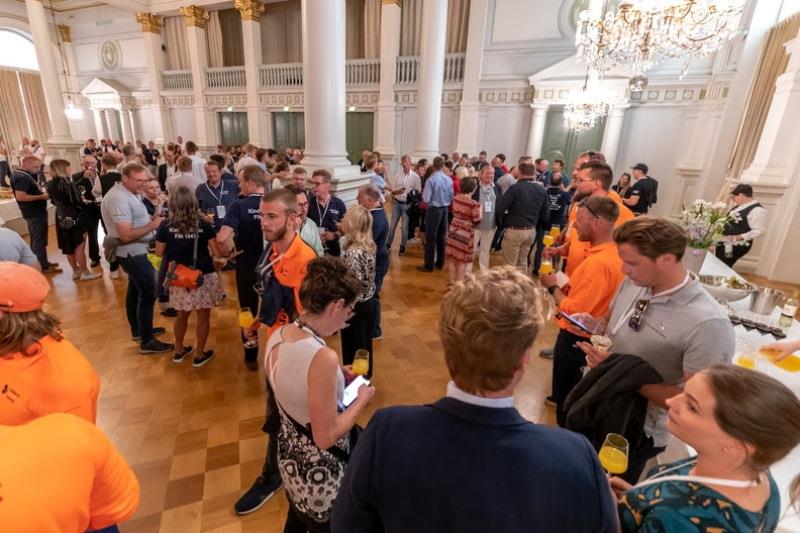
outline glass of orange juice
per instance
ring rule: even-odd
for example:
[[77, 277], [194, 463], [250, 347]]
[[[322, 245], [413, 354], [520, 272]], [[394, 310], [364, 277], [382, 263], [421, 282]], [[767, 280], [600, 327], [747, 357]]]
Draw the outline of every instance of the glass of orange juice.
[[598, 457], [604, 469], [610, 474], [621, 474], [627, 471], [628, 465], [629, 442], [621, 435], [613, 433], [609, 433], [606, 437], [602, 446], [598, 454]]
[[550, 231], [550, 235], [555, 238], [559, 236], [561, 232], [560, 227], [555, 225], [551, 227]]
[[543, 243], [545, 247], [549, 247], [553, 245], [554, 243], [554, 238], [551, 234], [547, 234], [543, 236]]
[[539, 270], [539, 274], [544, 275], [552, 273], [554, 270], [552, 260], [548, 259], [543, 259], [540, 266]]
[[753, 348], [750, 342], [746, 341], [740, 342], [741, 348], [735, 362], [735, 364], [743, 368], [752, 369], [756, 369], [756, 360]]
[[[238, 314], [238, 320], [240, 327], [244, 330], [246, 330], [252, 326], [255, 321], [255, 319], [250, 309], [245, 307], [246, 308], [240, 308]], [[258, 339], [257, 335], [253, 338], [247, 338], [244, 343], [245, 348], [253, 348], [258, 347]]]
[[353, 373], [357, 375], [365, 375], [369, 373], [369, 351], [365, 349], [356, 350], [352, 367]]

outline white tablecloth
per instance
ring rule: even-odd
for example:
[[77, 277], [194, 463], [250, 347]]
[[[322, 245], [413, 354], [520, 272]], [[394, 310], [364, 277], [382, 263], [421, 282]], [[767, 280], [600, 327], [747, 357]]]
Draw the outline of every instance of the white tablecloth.
[[[782, 519], [779, 524], [778, 531], [800, 533], [800, 517], [794, 508], [789, 508], [788, 490], [793, 477], [800, 473], [800, 445], [785, 458], [771, 467], [771, 472], [780, 490]], [[758, 358], [756, 364], [756, 369], [776, 379], [784, 384], [800, 397], [800, 373], [790, 373], [772, 364], [768, 361]], [[732, 270], [709, 252], [701, 269], [701, 274], [711, 275], [734, 276], [740, 277]], [[737, 345], [742, 342], [749, 342], [755, 345], [767, 344], [776, 340], [770, 335], [763, 335], [757, 330], [748, 331], [742, 326], [735, 326]], [[672, 458], [676, 456], [687, 456], [694, 453], [691, 448], [674, 437], [667, 450], [666, 455]], [[750, 297], [736, 302], [729, 303], [730, 307], [739, 312], [749, 312]], [[787, 333], [787, 340], [795, 340], [800, 339], [800, 325], [796, 320]], [[780, 315], [780, 310], [776, 307], [771, 316], [775, 318]]]

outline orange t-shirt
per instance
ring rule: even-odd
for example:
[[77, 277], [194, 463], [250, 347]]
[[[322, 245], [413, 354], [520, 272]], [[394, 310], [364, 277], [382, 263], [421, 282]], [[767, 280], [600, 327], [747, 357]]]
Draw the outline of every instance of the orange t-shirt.
[[139, 484], [134, 474], [123, 458], [98, 427], [73, 415], [57, 413], [44, 416], [26, 424], [17, 426], [0, 425], [0, 531], [48, 533], [83, 533], [89, 530], [101, 529], [128, 519], [135, 513], [139, 503]]
[[100, 383], [96, 373], [88, 361], [68, 339], [58, 341], [49, 335], [39, 340], [39, 346], [34, 355], [28, 356], [17, 353], [0, 358], [0, 425], [20, 425], [50, 413], [72, 413], [94, 423], [96, 419], [97, 405]]
[[[571, 315], [579, 312], [588, 313], [596, 318], [602, 317], [608, 314], [609, 306], [619, 287], [624, 278], [622, 271], [622, 262], [618, 254], [616, 244], [612, 241], [591, 248], [586, 257], [575, 270], [570, 279], [570, 286], [569, 293], [561, 302], [559, 309], [564, 312]], [[564, 319], [560, 317], [557, 321], [559, 327], [579, 336], [589, 337], [590, 335], [576, 328]]]
[[[577, 215], [578, 204], [576, 203], [571, 206], [568, 218], [569, 228], [568, 238], [569, 246], [569, 252], [567, 256], [566, 274], [571, 278], [579, 264], [583, 261], [591, 247], [590, 243], [586, 241], [580, 241], [578, 237], [577, 231], [574, 227], [574, 222]], [[620, 207], [620, 214], [615, 224], [615, 228], [626, 222], [635, 218], [634, 214], [622, 201], [621, 197], [615, 191], [609, 191], [607, 196], [613, 200]]]
[[[300, 301], [299, 290], [306, 275], [308, 264], [318, 257], [315, 251], [297, 234], [281, 260], [274, 264], [273, 271], [276, 280], [283, 286], [293, 290], [295, 307], [298, 314], [302, 313], [303, 309]], [[290, 317], [282, 310], [278, 315], [274, 324], [268, 327], [268, 336], [290, 321]], [[274, 261], [279, 255], [274, 247], [270, 256], [270, 261]]]

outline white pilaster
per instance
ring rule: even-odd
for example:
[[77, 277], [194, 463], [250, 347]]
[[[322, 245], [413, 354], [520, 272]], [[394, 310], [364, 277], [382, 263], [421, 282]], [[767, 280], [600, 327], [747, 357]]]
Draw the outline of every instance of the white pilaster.
[[208, 66], [208, 58], [206, 38], [206, 26], [209, 16], [206, 10], [193, 4], [179, 8], [185, 20], [190, 63], [192, 73], [194, 102], [193, 108], [195, 116], [197, 135], [196, 142], [202, 150], [208, 149], [215, 140], [210, 139], [209, 130], [214, 127], [210, 115], [206, 109], [204, 96], [205, 90], [205, 71]]
[[439, 145], [446, 36], [448, 0], [426, 0], [423, 4], [421, 35], [421, 51], [419, 69], [416, 126], [415, 158], [433, 158], [441, 153]]
[[132, 109], [127, 109], [127, 117], [129, 121], [130, 125], [131, 143], [142, 139], [140, 139], [136, 125], [135, 116], [135, 111]]
[[116, 114], [116, 110], [109, 108], [102, 111], [105, 115], [106, 129], [107, 133], [107, 137], [113, 141], [117, 141], [118, 132], [116, 126], [114, 118], [114, 114]]
[[541, 157], [545, 131], [546, 118], [549, 104], [545, 103], [535, 103], [530, 105], [532, 111], [530, 127], [527, 145], [525, 154], [534, 158]]
[[141, 25], [147, 63], [149, 85], [150, 83], [152, 117], [155, 133], [154, 142], [159, 146], [167, 140], [174, 138], [169, 110], [162, 104], [161, 95], [161, 89], [162, 85], [161, 74], [165, 69], [165, 60], [162, 48], [161, 29], [163, 25], [163, 17], [150, 13], [136, 13], [136, 19]]
[[68, 121], [65, 114], [65, 107], [61, 90], [57, 65], [43, 4], [40, 0], [25, 0], [26, 8], [39, 66], [39, 70], [51, 128], [51, 136], [48, 142], [53, 143], [73, 143], [74, 141], [71, 136]]
[[126, 110], [118, 109], [122, 131], [123, 143], [132, 143], [133, 141], [130, 122], [128, 114]]
[[463, 85], [456, 139], [456, 151], [473, 155], [479, 151], [477, 141], [480, 104], [479, 99], [480, 79], [482, 67], [483, 49], [486, 31], [487, 5], [487, 0], [472, 0], [470, 4], [468, 35], [465, 60]]
[[92, 108], [92, 114], [93, 114], [96, 133], [96, 137], [98, 145], [101, 138], [105, 138], [107, 136], [101, 109]]
[[236, 0], [235, 7], [239, 10], [242, 21], [242, 29], [247, 100], [247, 106], [248, 131], [250, 142], [262, 147], [267, 144], [263, 135], [264, 130], [262, 126], [263, 116], [258, 104], [258, 69], [262, 62], [261, 27], [259, 20], [264, 11], [264, 4], [259, 0]]
[[606, 120], [606, 124], [602, 142], [602, 146], [601, 150], [605, 157], [608, 164], [615, 168], [624, 119], [626, 109], [628, 109], [629, 105], [614, 105], [610, 111]]
[[390, 2], [382, 2], [381, 10], [380, 47], [380, 84], [376, 126], [374, 136], [374, 149], [380, 152], [385, 161], [393, 160], [397, 153], [397, 143], [395, 135], [395, 112], [394, 89], [396, 66], [396, 57], [399, 56], [400, 44], [401, 14], [401, 1], [394, 1]]
[[302, 0], [301, 8], [302, 14], [304, 81], [304, 114], [306, 147], [303, 165], [307, 168], [327, 168], [334, 177], [334, 187], [339, 197], [346, 201], [355, 199], [357, 189], [364, 181], [357, 166], [352, 166], [346, 157], [346, 131], [345, 112], [346, 100], [345, 75], [345, 0], [326, 0], [322, 2]]

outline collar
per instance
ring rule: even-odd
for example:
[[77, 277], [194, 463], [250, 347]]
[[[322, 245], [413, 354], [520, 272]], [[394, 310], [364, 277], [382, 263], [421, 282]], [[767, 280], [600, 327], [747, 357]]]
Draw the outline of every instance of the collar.
[[736, 211], [743, 210], [757, 203], [758, 202], [754, 199], [744, 204], [736, 206], [733, 211]]
[[209, 188], [215, 189], [215, 190], [219, 188], [223, 185], [223, 181], [221, 178], [219, 182], [216, 186], [211, 184], [207, 181], [206, 184]]
[[527, 425], [532, 424], [524, 419], [515, 408], [511, 407], [495, 408], [480, 406], [468, 403], [452, 397], [444, 397], [429, 406], [440, 410], [452, 416], [469, 422], [487, 426], [504, 426], [509, 427]]
[[592, 254], [601, 252], [610, 248], [616, 248], [616, 244], [613, 240], [597, 245], [598, 246], [593, 246], [588, 250], [587, 254]]
[[482, 407], [495, 408], [514, 408], [514, 403], [513, 396], [501, 398], [486, 398], [477, 396], [466, 392], [462, 390], [451, 380], [447, 385], [447, 397], [455, 399], [465, 403]]

